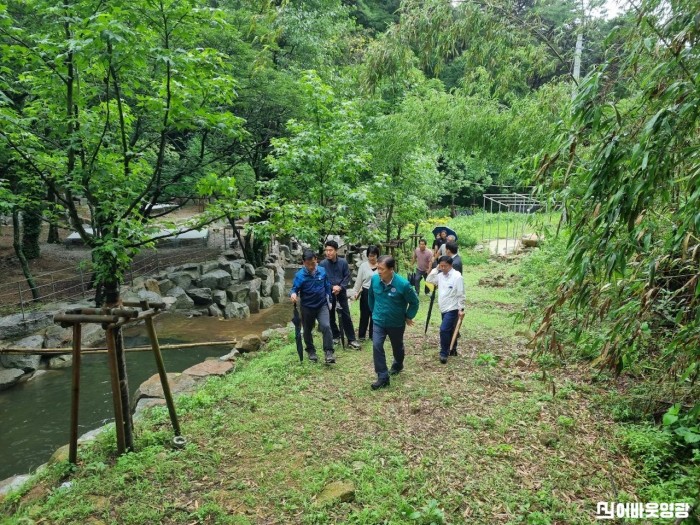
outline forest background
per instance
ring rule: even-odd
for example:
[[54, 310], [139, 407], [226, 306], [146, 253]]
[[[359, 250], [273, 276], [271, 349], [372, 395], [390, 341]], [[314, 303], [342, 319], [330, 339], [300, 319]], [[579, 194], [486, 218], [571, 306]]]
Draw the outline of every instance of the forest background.
[[[696, 494], [700, 459], [697, 390], [699, 348], [700, 174], [698, 143], [700, 17], [690, 0], [630, 2], [627, 13], [610, 20], [590, 15], [598, 6], [569, 1], [293, 1], [29, 1], [0, 3], [0, 212], [13, 217], [16, 254], [26, 269], [28, 259], [38, 257], [41, 225], [48, 222], [50, 240], [58, 241], [58, 226], [74, 228], [90, 248], [97, 279], [108, 303], [117, 301], [125, 268], [140, 249], [152, 246], [162, 226], [157, 203], [211, 196], [211, 206], [188, 227], [198, 228], [213, 220], [248, 218], [246, 258], [259, 264], [272, 234], [318, 244], [330, 233], [340, 233], [356, 244], [388, 239], [440, 206], [466, 206], [497, 186], [534, 187], [537, 194], [562, 209], [562, 220], [555, 231], [546, 232], [547, 245], [529, 261], [528, 318], [533, 324], [535, 348], [561, 359], [585, 359], [631, 379], [631, 395], [615, 417], [654, 424], [640, 429], [637, 444], [666, 500]], [[582, 42], [579, 79], [573, 67], [578, 36]], [[88, 203], [88, 223], [80, 214], [80, 201]]]

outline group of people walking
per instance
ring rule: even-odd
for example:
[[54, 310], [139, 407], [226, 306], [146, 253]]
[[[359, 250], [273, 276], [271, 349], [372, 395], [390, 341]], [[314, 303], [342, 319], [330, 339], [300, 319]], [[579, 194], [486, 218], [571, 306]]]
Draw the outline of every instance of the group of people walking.
[[[411, 326], [419, 308], [419, 287], [421, 279], [436, 286], [438, 291], [438, 303], [442, 316], [439, 361], [445, 365], [450, 354], [456, 354], [456, 343], [450, 348], [453, 333], [458, 320], [464, 317], [465, 296], [462, 275], [454, 266], [454, 257], [457, 253], [456, 243], [445, 237], [438, 247], [428, 252], [425, 240], [421, 240], [412, 257], [417, 266], [415, 282], [410, 282], [395, 271], [396, 261], [392, 255], [381, 256], [377, 246], [370, 246], [366, 251], [367, 259], [359, 266], [356, 280], [351, 291], [353, 299], [360, 300], [359, 340], [364, 341], [368, 335], [372, 341], [374, 366], [378, 379], [370, 385], [373, 390], [390, 386], [390, 377], [403, 371], [405, 357], [404, 334], [406, 326]], [[338, 256], [338, 244], [332, 240], [325, 243], [324, 251], [326, 257], [320, 264], [313, 250], [305, 250], [302, 255], [303, 267], [296, 273], [290, 293], [291, 302], [300, 303], [304, 343], [309, 360], [316, 362], [318, 358], [312, 335], [316, 322], [322, 335], [324, 357], [327, 364], [335, 363], [335, 346], [345, 333], [350, 348], [360, 349], [361, 345], [355, 335], [352, 319], [349, 312], [348, 291], [350, 272], [347, 260]], [[391, 344], [393, 359], [391, 367], [387, 366], [384, 344], [388, 337]], [[450, 244], [444, 254], [436, 258], [441, 245]]]

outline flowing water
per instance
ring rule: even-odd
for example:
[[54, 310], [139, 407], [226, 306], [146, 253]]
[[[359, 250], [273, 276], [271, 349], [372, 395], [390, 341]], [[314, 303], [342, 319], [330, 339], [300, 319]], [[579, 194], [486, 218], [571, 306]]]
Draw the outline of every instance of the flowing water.
[[[28, 473], [46, 461], [56, 449], [69, 441], [71, 375], [71, 368], [48, 371], [36, 378], [0, 393], [0, 480], [16, 474]], [[278, 325], [286, 325], [291, 318], [292, 310], [289, 302], [283, 302], [243, 320], [221, 320], [210, 317], [188, 318], [164, 313], [155, 318], [156, 329], [160, 343], [225, 341], [251, 334], [260, 334], [263, 330]], [[80, 390], [79, 435], [113, 420], [113, 412], [110, 377], [105, 355], [87, 355], [82, 358]], [[231, 350], [230, 346], [222, 345], [162, 351], [167, 372], [179, 372], [212, 356], [220, 356]], [[129, 385], [132, 395], [142, 382], [157, 372], [152, 352], [129, 352], [126, 356]], [[124, 329], [125, 347], [149, 345], [144, 325]]]

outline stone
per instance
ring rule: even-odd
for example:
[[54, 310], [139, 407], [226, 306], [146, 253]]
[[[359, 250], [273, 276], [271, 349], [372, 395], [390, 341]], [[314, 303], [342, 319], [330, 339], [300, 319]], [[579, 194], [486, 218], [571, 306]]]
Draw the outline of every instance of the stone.
[[248, 282], [249, 290], [252, 292], [259, 292], [261, 288], [262, 282], [263, 281], [259, 278], [254, 278]]
[[47, 367], [50, 369], [57, 369], [70, 367], [72, 364], [72, 354], [64, 354], [56, 356], [50, 358]]
[[283, 282], [275, 282], [272, 286], [270, 296], [274, 303], [279, 303], [285, 295], [284, 284]]
[[353, 483], [348, 481], [336, 481], [327, 485], [318, 496], [316, 502], [317, 505], [321, 506], [333, 501], [350, 502], [354, 500], [355, 496], [355, 487]]
[[225, 290], [231, 283], [232, 279], [231, 275], [225, 271], [217, 268], [201, 276], [197, 281], [198, 287], [205, 288]]
[[52, 314], [44, 312], [31, 312], [24, 314], [15, 314], [0, 318], [0, 340], [9, 340], [44, 328], [52, 324], [53, 320]]
[[[167, 377], [172, 395], [185, 392], [192, 392], [196, 387], [196, 381], [194, 377], [190, 375], [185, 375], [181, 373], [167, 373]], [[140, 385], [133, 397], [138, 400], [144, 397], [151, 398], [162, 398], [164, 397], [159, 374], [154, 374]]]
[[161, 291], [159, 283], [156, 279], [150, 278], [149, 278], [144, 281], [144, 288], [148, 291], [161, 295]]
[[366, 465], [364, 462], [360, 461], [354, 461], [351, 466], [353, 470], [358, 471], [359, 471], [363, 470]]
[[539, 246], [540, 242], [541, 242], [542, 238], [536, 234], [532, 233], [532, 234], [523, 235], [521, 239], [523, 246], [528, 247], [535, 247]]
[[256, 274], [261, 280], [261, 284], [260, 289], [262, 297], [269, 297], [274, 283], [274, 272], [267, 268], [259, 268], [256, 270]]
[[44, 334], [43, 348], [60, 348], [72, 342], [72, 328], [63, 328], [58, 325], [52, 325], [47, 327]]
[[158, 284], [161, 295], [165, 295], [176, 286], [170, 279], [166, 278], [163, 278], [158, 280]]
[[176, 301], [172, 304], [174, 309], [191, 309], [195, 304], [193, 300], [189, 297], [184, 289], [178, 286], [177, 286], [169, 291], [170, 296], [174, 298]]
[[0, 481], [0, 496], [3, 496], [9, 493], [20, 489], [22, 485], [30, 479], [31, 475], [17, 475]]
[[282, 244], [279, 245], [279, 250], [281, 254], [285, 256], [287, 260], [291, 260], [291, 252], [289, 246]]
[[246, 263], [243, 267], [245, 271], [245, 274], [251, 278], [255, 278], [255, 269], [252, 264]]
[[133, 414], [137, 419], [139, 414], [144, 410], [157, 406], [166, 406], [166, 401], [162, 398], [155, 398], [143, 397], [136, 403], [133, 409]]
[[241, 303], [233, 302], [227, 304], [224, 308], [223, 314], [224, 318], [229, 319], [229, 318], [244, 319], [250, 317], [250, 311], [248, 305]]
[[260, 309], [260, 296], [258, 291], [250, 291], [248, 301], [248, 306], [251, 314], [254, 313], [259, 313]]
[[200, 363], [186, 369], [181, 373], [199, 377], [206, 377], [214, 375], [217, 376], [222, 376], [224, 375], [233, 369], [233, 365], [230, 361], [213, 360]]
[[[26, 372], [35, 370], [39, 368], [42, 356], [33, 354], [2, 354], [0, 357], [0, 365], [6, 368], [16, 368], [24, 370]], [[12, 347], [16, 348], [33, 349], [40, 349], [43, 347], [44, 335], [33, 335], [22, 339], [19, 341], [12, 343]]]
[[96, 344], [105, 340], [105, 333], [100, 324], [88, 323], [90, 324], [84, 324], [82, 329], [81, 336], [81, 342], [83, 347], [88, 347]]
[[212, 299], [211, 288], [194, 288], [187, 291], [187, 295], [193, 300], [195, 305], [200, 305], [207, 306], [213, 302]]
[[223, 313], [219, 307], [215, 304], [213, 304], [208, 306], [207, 312], [209, 316], [214, 317], [223, 317]]
[[48, 461], [48, 464], [51, 465], [61, 462], [67, 462], [69, 457], [69, 444], [66, 444], [55, 451], [52, 455]]
[[96, 429], [91, 430], [85, 433], [78, 438], [78, 443], [86, 443], [94, 440], [101, 434], [109, 429], [109, 428], [114, 426], [114, 424], [110, 423]]
[[236, 261], [231, 261], [225, 260], [227, 261], [220, 261], [218, 268], [226, 272], [234, 279], [238, 280], [240, 273], [241, 264]]
[[175, 286], [180, 287], [186, 290], [191, 287], [194, 280], [198, 278], [198, 274], [193, 275], [192, 273], [188, 272], [174, 272], [176, 273], [169, 274], [168, 278]]
[[214, 301], [218, 306], [223, 307], [228, 303], [227, 295], [226, 291], [222, 290], [216, 290], [212, 292], [212, 297]]
[[220, 357], [219, 358], [220, 361], [235, 361], [238, 355], [239, 357], [240, 353], [240, 352], [234, 348], [229, 352], [226, 354]]
[[261, 297], [260, 300], [260, 309], [266, 309], [271, 307], [275, 304], [274, 303], [273, 299], [270, 297]]
[[213, 270], [219, 269], [219, 262], [217, 261], [206, 261], [202, 263], [201, 263], [199, 267], [199, 270], [202, 275], [206, 274], [212, 271]]
[[176, 267], [175, 266], [175, 271], [180, 271], [189, 272], [195, 274], [199, 274], [201, 265], [200, 263], [195, 263], [191, 262], [193, 263], [185, 263]]
[[146, 290], [145, 289], [138, 292], [138, 297], [140, 301], [146, 300], [150, 304], [161, 303], [162, 299], [161, 295], [152, 291]]
[[250, 288], [247, 284], [233, 284], [226, 289], [226, 293], [228, 300], [232, 302], [245, 303], [248, 299]]
[[262, 341], [260, 337], [256, 335], [245, 335], [236, 345], [236, 349], [242, 352], [255, 352], [259, 350], [262, 345]]
[[24, 370], [16, 368], [12, 368], [10, 369], [0, 369], [0, 391], [10, 388], [19, 382], [20, 378], [25, 374]]

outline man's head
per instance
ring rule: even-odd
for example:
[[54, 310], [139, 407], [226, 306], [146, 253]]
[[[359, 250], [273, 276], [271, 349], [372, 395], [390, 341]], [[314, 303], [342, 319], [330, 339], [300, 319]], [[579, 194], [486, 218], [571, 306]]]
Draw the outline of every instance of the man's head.
[[454, 242], [456, 241], [456, 237], [453, 235], [448, 235], [446, 238], [447, 242]]
[[382, 281], [386, 282], [390, 282], [393, 277], [395, 265], [395, 259], [389, 255], [385, 255], [378, 258], [377, 271], [379, 276]]
[[315, 271], [317, 264], [317, 258], [315, 253], [311, 250], [307, 250], [309, 249], [303, 251], [302, 257], [302, 261], [303, 265], [307, 270], [307, 271], [311, 273]]
[[446, 254], [452, 257], [458, 253], [458, 247], [456, 243], [457, 242], [452, 241], [451, 242], [447, 242], [445, 245]]
[[325, 243], [325, 252], [326, 258], [332, 261], [335, 261], [337, 257], [338, 244], [336, 241], [330, 240]]
[[452, 269], [453, 259], [449, 255], [444, 255], [438, 259], [438, 266], [441, 271], [446, 274]]
[[425, 251], [426, 247], [426, 240], [424, 239], [420, 239], [419, 242], [419, 248], [421, 251]]

